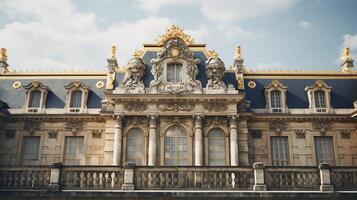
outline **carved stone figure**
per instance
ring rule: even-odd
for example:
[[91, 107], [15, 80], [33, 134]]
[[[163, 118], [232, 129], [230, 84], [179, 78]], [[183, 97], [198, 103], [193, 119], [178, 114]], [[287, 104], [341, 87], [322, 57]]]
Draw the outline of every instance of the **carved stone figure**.
[[226, 84], [223, 81], [223, 80], [225, 69], [223, 61], [219, 58], [211, 58], [207, 61], [206, 62], [206, 74], [208, 81], [206, 88], [206, 90], [218, 90], [225, 91], [227, 88]]
[[[150, 83], [150, 90], [152, 93], [175, 94], [182, 94], [201, 93], [202, 87], [200, 81], [196, 80], [196, 78], [199, 72], [197, 65], [201, 60], [193, 58], [193, 54], [183, 40], [177, 37], [175, 37], [165, 42], [162, 50], [157, 53], [157, 58], [151, 61], [153, 64], [151, 72], [154, 78]], [[183, 68], [184, 75], [183, 73], [182, 81], [177, 83], [168, 83], [165, 79], [163, 72], [165, 71], [167, 60], [174, 62], [182, 63]]]
[[128, 68], [124, 78], [122, 82], [123, 87], [127, 90], [128, 93], [145, 93], [145, 87], [143, 83], [143, 77], [145, 73], [146, 68], [144, 62], [139, 58], [135, 57], [130, 60], [128, 64]]

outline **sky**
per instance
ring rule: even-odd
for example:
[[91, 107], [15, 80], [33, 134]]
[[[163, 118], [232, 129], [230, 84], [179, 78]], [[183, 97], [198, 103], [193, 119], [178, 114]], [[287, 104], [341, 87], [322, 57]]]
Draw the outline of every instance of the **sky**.
[[353, 57], [357, 56], [357, 0], [194, 0], [130, 0], [126, 1], [112, 0], [0, 0], [0, 47], [7, 48], [8, 53], [9, 70], [40, 70], [44, 71], [89, 70], [106, 70], [106, 61], [112, 45], [118, 45], [117, 55], [119, 66], [125, 66], [136, 49], [141, 50], [143, 43], [153, 43], [172, 24], [180, 26], [199, 43], [207, 44], [207, 49], [216, 50], [227, 67], [232, 65], [235, 46], [240, 45], [247, 69], [286, 70], [339, 70], [339, 60], [343, 47], [350, 47]]

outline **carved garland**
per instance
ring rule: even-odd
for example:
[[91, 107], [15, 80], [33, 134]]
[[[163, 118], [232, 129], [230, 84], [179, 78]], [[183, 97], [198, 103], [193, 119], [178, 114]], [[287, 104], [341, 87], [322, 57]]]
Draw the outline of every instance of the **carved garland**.
[[168, 103], [159, 105], [158, 108], [159, 110], [163, 112], [166, 111], [172, 111], [176, 112], [181, 111], [192, 111], [194, 108], [195, 107], [194, 104], [190, 103], [180, 102], [171, 102], [173, 103]]
[[228, 107], [225, 103], [217, 102], [211, 102], [206, 104], [205, 103], [204, 108], [207, 110], [211, 112], [213, 111], [214, 112], [220, 112], [225, 111], [229, 108]]
[[269, 129], [278, 132], [276, 133], [281, 133], [283, 131], [287, 130], [288, 124], [286, 121], [273, 121], [269, 122]]
[[326, 134], [326, 132], [332, 128], [331, 122], [325, 121], [316, 121], [318, 122], [313, 122], [313, 126], [314, 128], [319, 130], [322, 135]]
[[132, 112], [146, 111], [145, 110], [147, 109], [147, 105], [143, 103], [137, 102], [132, 102], [124, 104], [125, 111], [126, 110]]
[[78, 131], [83, 129], [83, 127], [84, 123], [81, 121], [69, 121], [65, 123], [65, 129], [68, 130], [73, 131], [71, 132], [76, 133]]

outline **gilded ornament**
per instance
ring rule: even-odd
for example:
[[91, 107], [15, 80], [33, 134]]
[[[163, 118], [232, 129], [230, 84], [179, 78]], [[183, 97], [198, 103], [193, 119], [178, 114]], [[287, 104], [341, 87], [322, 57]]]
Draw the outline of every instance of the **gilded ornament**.
[[318, 80], [315, 82], [317, 87], [320, 88], [324, 86], [325, 82], [322, 80]]
[[141, 58], [143, 56], [144, 52], [145, 51], [139, 50], [135, 50], [133, 54], [133, 57], [137, 58]]
[[219, 56], [219, 54], [214, 50], [209, 50], [207, 51], [208, 57], [209, 58], [218, 58]]
[[111, 48], [111, 57], [112, 59], [116, 59], [117, 48], [114, 44]]
[[174, 57], [178, 57], [180, 54], [180, 49], [177, 47], [173, 47], [171, 50], [171, 56]]
[[1, 48], [0, 51], [0, 60], [6, 62], [8, 61], [7, 50], [5, 48]]
[[179, 38], [184, 41], [187, 45], [192, 45], [194, 44], [194, 40], [191, 36], [184, 33], [182, 28], [178, 28], [180, 27], [173, 25], [168, 29], [167, 29], [165, 34], [161, 36], [157, 39], [157, 45], [159, 46], [163, 46], [167, 40], [174, 38]]
[[280, 81], [278, 80], [272, 80], [272, 86], [275, 87], [279, 87], [280, 83]]
[[99, 81], [96, 83], [96, 87], [99, 89], [104, 87], [104, 82], [103, 81]]
[[240, 58], [238, 59], [242, 58], [241, 51], [241, 47], [239, 46], [237, 46], [235, 52], [235, 59]]
[[12, 87], [15, 89], [16, 89], [20, 88], [22, 84], [21, 83], [20, 81], [17, 81], [13, 83]]
[[256, 86], [256, 82], [254, 81], [249, 81], [248, 83], [248, 87], [254, 89]]

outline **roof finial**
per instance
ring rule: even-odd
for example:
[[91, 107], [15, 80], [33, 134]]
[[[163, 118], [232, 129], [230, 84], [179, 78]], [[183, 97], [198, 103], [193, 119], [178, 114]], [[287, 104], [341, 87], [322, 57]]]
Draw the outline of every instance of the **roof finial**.
[[347, 47], [343, 49], [343, 52], [341, 56], [341, 68], [343, 72], [347, 73], [351, 73], [353, 70], [354, 62], [353, 64], [354, 60], [350, 54], [350, 48]]
[[112, 59], [116, 59], [117, 48], [114, 44], [111, 49], [111, 57]]
[[241, 51], [241, 47], [238, 45], [236, 48], [235, 55], [234, 59], [235, 57], [235, 59], [240, 58], [242, 58]]
[[7, 62], [8, 59], [7, 52], [6, 48], [1, 48], [0, 51], [0, 60], [4, 62]]
[[346, 59], [350, 58], [350, 49], [347, 47], [343, 49], [342, 57], [341, 58], [342, 60], [346, 60]]

